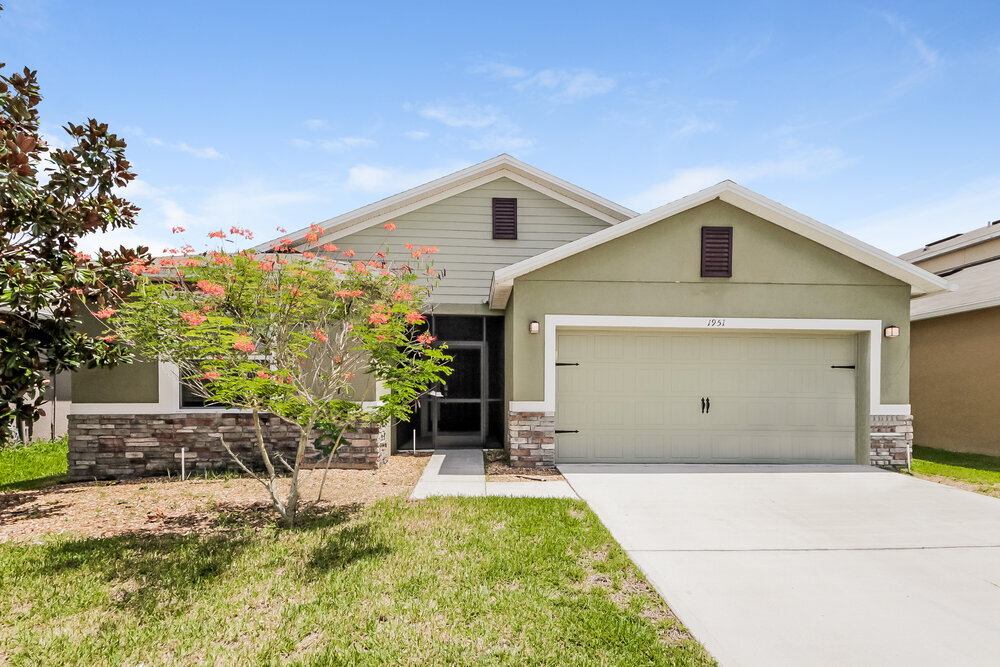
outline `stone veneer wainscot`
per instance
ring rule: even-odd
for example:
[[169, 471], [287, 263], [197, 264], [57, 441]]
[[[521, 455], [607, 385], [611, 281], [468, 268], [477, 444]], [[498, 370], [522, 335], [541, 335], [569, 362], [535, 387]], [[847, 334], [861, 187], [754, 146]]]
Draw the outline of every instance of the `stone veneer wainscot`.
[[909, 467], [912, 448], [913, 434], [912, 415], [871, 415], [870, 420], [870, 463], [875, 466], [891, 468], [905, 468]]
[[[139, 414], [69, 415], [69, 476], [73, 479], [106, 479], [180, 474], [181, 448], [185, 449], [186, 468], [190, 474], [210, 470], [220, 471], [240, 469], [221, 445], [218, 435], [223, 435], [232, 449], [251, 469], [262, 469], [263, 465], [257, 449], [251, 415], [244, 413], [185, 413], [181, 414]], [[364, 427], [347, 434], [332, 462], [332, 467], [375, 469], [387, 462], [388, 450], [384, 429], [377, 427]], [[266, 442], [287, 458], [294, 455], [299, 435], [297, 427], [265, 414]], [[310, 445], [306, 452], [306, 462], [317, 462], [322, 454]]]
[[508, 412], [508, 426], [510, 457], [511, 467], [538, 468], [551, 468], [555, 466], [555, 416], [553, 412]]

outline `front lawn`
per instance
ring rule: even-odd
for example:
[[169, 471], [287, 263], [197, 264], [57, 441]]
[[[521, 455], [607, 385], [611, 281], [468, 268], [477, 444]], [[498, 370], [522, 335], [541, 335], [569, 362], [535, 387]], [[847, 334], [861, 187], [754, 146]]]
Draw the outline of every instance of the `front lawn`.
[[395, 497], [354, 512], [327, 514], [291, 532], [266, 525], [246, 529], [238, 516], [213, 531], [196, 534], [135, 534], [104, 538], [49, 537], [36, 542], [0, 544], [0, 663], [23, 664], [587, 664], [711, 664], [711, 659], [683, 629], [592, 512], [581, 501], [500, 498], [433, 499], [414, 504]]
[[60, 479], [67, 471], [68, 441], [64, 438], [53, 441], [38, 441], [25, 446], [17, 446], [0, 448], [0, 490], [35, 488]]
[[914, 446], [913, 451], [912, 472], [919, 476], [950, 484], [989, 495], [1000, 497], [1000, 458], [986, 455], [954, 452], [926, 447]]

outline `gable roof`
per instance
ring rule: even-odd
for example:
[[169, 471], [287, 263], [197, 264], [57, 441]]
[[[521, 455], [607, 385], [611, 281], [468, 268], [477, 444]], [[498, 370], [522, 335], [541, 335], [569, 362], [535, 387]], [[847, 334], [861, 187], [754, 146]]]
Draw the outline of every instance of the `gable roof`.
[[[390, 221], [396, 217], [500, 178], [508, 178], [613, 225], [638, 215], [638, 213], [545, 172], [506, 154], [501, 155], [365, 206], [318, 223], [326, 231], [316, 244], [323, 244], [372, 226]], [[305, 235], [311, 230], [307, 227], [280, 238], [291, 238], [293, 247], [305, 244]], [[254, 250], [267, 250], [273, 242], [269, 241], [256, 246]]]
[[959, 233], [927, 244], [922, 248], [905, 253], [899, 256], [910, 262], [916, 263], [972, 246], [978, 245], [1000, 237], [1000, 219], [987, 225], [964, 233]]
[[505, 308], [516, 278], [700, 205], [718, 199], [807, 238], [910, 285], [912, 294], [919, 295], [950, 289], [947, 281], [907, 262], [771, 200], [731, 181], [727, 180], [616, 225], [496, 271], [491, 289], [490, 306], [495, 309]]
[[911, 320], [927, 319], [976, 310], [1000, 306], [1000, 258], [976, 263], [948, 273], [948, 278], [957, 288], [953, 291], [927, 295], [911, 300]]

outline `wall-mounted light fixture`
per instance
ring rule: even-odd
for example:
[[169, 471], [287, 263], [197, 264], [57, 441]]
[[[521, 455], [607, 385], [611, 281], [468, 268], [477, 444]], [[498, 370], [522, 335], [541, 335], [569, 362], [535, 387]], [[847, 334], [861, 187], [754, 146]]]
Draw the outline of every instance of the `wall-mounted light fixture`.
[[529, 324], [529, 334], [538, 334], [540, 331], [540, 325], [538, 321], [531, 321]]
[[894, 338], [900, 336], [900, 328], [894, 325], [890, 325], [884, 328], [884, 336], [887, 338]]

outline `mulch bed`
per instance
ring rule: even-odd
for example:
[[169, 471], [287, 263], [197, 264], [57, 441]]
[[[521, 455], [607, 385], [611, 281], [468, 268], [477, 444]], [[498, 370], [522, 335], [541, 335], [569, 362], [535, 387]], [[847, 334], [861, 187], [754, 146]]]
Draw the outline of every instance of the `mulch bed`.
[[555, 469], [539, 469], [517, 468], [510, 466], [506, 456], [506, 452], [502, 450], [487, 450], [484, 452], [487, 481], [506, 482], [530, 482], [563, 481], [564, 477]]
[[[184, 534], [231, 530], [236, 526], [273, 523], [277, 514], [271, 510], [268, 492], [255, 479], [241, 478], [170, 480], [163, 478], [148, 478], [107, 482], [69, 483], [38, 490], [0, 492], [0, 542], [37, 540], [47, 535], [70, 533], [88, 537], [108, 537], [125, 534]], [[428, 458], [392, 456], [386, 466], [378, 470], [329, 470], [322, 502], [316, 508], [323, 510], [337, 508], [350, 511], [384, 498], [408, 495], [428, 462]], [[307, 503], [316, 499], [322, 470], [302, 471], [302, 497]]]

